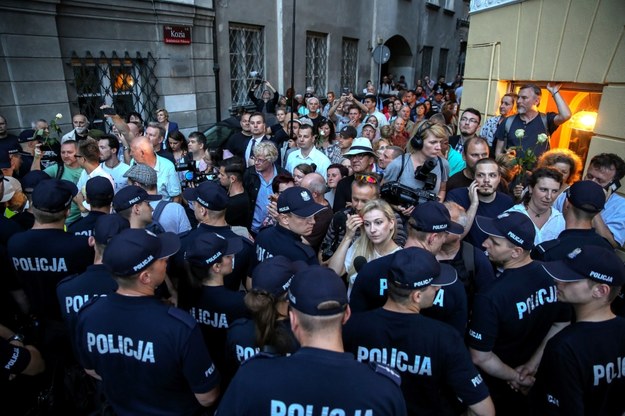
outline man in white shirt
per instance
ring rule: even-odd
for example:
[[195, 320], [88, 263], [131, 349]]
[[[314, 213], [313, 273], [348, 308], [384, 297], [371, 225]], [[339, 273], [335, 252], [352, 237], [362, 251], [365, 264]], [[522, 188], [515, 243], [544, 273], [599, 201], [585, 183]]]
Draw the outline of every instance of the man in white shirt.
[[320, 173], [324, 178], [324, 180], [327, 180], [327, 168], [331, 165], [330, 161], [326, 155], [314, 147], [315, 136], [313, 132], [312, 122], [306, 123], [302, 122], [299, 129], [297, 143], [298, 148], [299, 149], [289, 154], [285, 169], [293, 175], [293, 171], [296, 166], [303, 163], [310, 165], [314, 163], [316, 166], [316, 172]]

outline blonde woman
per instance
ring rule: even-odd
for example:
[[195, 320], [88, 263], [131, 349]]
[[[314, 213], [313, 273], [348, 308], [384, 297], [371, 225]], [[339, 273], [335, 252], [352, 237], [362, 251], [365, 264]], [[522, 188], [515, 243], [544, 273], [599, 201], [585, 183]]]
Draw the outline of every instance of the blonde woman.
[[[359, 213], [353, 215], [347, 214], [346, 229], [345, 235], [334, 254], [328, 261], [328, 266], [340, 275], [347, 273], [349, 281], [348, 295], [350, 292], [357, 275], [354, 260], [359, 257], [364, 257], [368, 262], [392, 253], [402, 248], [393, 241], [397, 232], [396, 218], [390, 205], [382, 199], [375, 199], [365, 204]], [[352, 243], [357, 230], [360, 230], [360, 236]], [[360, 180], [357, 175], [356, 180]]]

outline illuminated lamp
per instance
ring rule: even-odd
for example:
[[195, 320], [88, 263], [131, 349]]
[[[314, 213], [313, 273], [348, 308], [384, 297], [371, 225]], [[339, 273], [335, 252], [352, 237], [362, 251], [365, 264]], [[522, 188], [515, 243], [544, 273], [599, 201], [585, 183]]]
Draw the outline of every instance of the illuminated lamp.
[[574, 114], [569, 121], [570, 128], [582, 131], [593, 132], [596, 123], [597, 117], [597, 113], [592, 111], [581, 111]]

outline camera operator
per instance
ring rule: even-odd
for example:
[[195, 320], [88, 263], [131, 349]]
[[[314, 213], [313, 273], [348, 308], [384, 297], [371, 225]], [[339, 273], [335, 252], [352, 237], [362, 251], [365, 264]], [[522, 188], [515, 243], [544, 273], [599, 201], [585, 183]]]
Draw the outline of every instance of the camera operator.
[[[402, 185], [415, 190], [426, 190], [435, 193], [440, 201], [445, 200], [446, 184], [449, 174], [449, 165], [446, 159], [441, 157], [441, 141], [448, 136], [447, 130], [441, 126], [425, 121], [418, 128], [414, 136], [408, 143], [406, 147], [406, 154], [392, 161], [385, 170], [384, 183], [398, 181]], [[408, 206], [401, 204], [398, 208], [401, 213], [406, 216], [412, 212], [414, 205]]]

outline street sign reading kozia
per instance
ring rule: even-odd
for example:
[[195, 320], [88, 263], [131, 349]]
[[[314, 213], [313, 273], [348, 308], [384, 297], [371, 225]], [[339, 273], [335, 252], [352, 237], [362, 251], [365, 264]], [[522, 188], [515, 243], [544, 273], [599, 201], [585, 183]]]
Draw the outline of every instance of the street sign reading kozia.
[[164, 42], [170, 44], [191, 44], [191, 27], [187, 26], [177, 26], [163, 25], [164, 35]]

